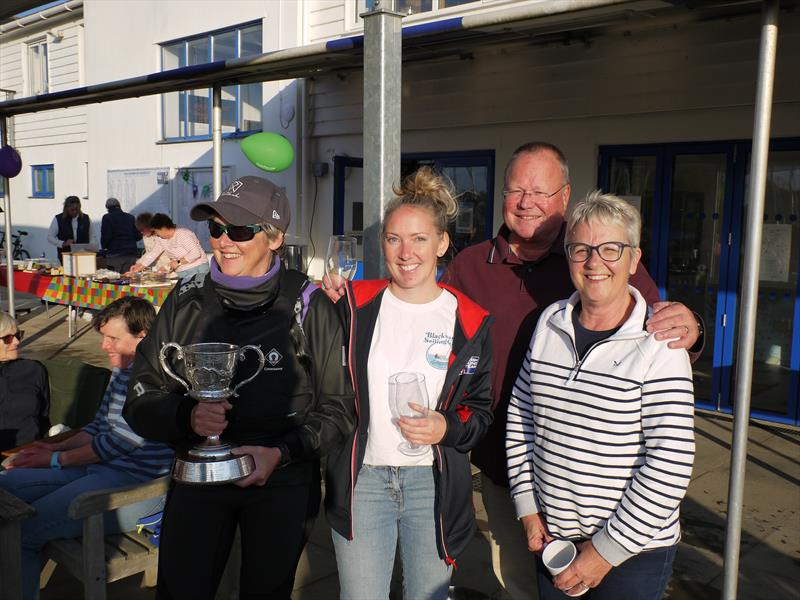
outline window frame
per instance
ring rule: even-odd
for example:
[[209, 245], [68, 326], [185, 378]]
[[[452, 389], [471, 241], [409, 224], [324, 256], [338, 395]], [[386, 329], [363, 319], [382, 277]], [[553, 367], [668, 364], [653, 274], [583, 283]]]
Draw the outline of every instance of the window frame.
[[[190, 96], [202, 97], [195, 94], [196, 90], [183, 90], [169, 93], [178, 94], [177, 114], [178, 135], [167, 136], [167, 120], [168, 110], [166, 104], [168, 94], [161, 94], [161, 136], [160, 143], [167, 143], [210, 140], [212, 136], [212, 88], [208, 87], [206, 96], [208, 121], [208, 132], [204, 134], [185, 135], [189, 131], [190, 119], [189, 101]], [[262, 37], [261, 48], [263, 53], [263, 20], [259, 19], [232, 26], [181, 38], [164, 41], [159, 44], [160, 71], [173, 70], [164, 68], [164, 48], [181, 43], [183, 47], [183, 67], [173, 68], [185, 68], [188, 64], [189, 44], [206, 38], [208, 45], [208, 54], [206, 64], [214, 62], [215, 44], [216, 37], [231, 32], [236, 32], [236, 58], [241, 58], [243, 30], [256, 26], [260, 28]], [[233, 86], [223, 86], [227, 88], [234, 87], [233, 95], [234, 109], [234, 131], [222, 132], [222, 138], [242, 137], [262, 131], [262, 127], [251, 129], [240, 129], [241, 105], [241, 83]], [[259, 110], [263, 109], [263, 92]], [[263, 117], [259, 119], [259, 124], [263, 123]], [[182, 109], [183, 118], [179, 117]], [[180, 135], [182, 130], [184, 135]]]
[[[31, 197], [36, 198], [54, 198], [55, 194], [54, 189], [55, 183], [54, 164], [45, 164], [31, 165]], [[36, 187], [37, 175], [40, 171], [44, 174], [44, 189], [37, 191]], [[47, 174], [49, 170], [52, 174], [53, 189], [48, 189], [47, 183], [48, 179]]]
[[[27, 78], [28, 95], [31, 96], [50, 93], [49, 53], [49, 45], [46, 37], [41, 37], [26, 43]], [[44, 90], [39, 91], [34, 90], [33, 81], [34, 63], [32, 50], [36, 47], [43, 47], [43, 59], [44, 63], [43, 70], [41, 64], [37, 70], [43, 73]]]
[[[453, 15], [465, 9], [470, 10], [495, 4], [502, 4], [505, 0], [469, 0], [461, 4], [453, 6], [444, 6], [445, 0], [431, 0], [431, 9], [427, 11], [413, 12], [407, 15], [405, 19], [412, 18], [427, 19]], [[363, 20], [360, 15], [368, 10], [366, 5], [369, 0], [349, 0], [352, 7], [351, 14], [354, 16], [351, 22], [357, 26], [363, 26]]]

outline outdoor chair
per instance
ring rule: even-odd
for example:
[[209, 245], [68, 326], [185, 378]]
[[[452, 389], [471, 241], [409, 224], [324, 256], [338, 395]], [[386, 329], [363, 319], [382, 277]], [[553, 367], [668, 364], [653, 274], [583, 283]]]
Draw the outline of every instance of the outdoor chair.
[[151, 543], [146, 533], [128, 532], [112, 535], [104, 535], [103, 514], [108, 511], [165, 494], [169, 484], [169, 477], [165, 476], [145, 483], [119, 488], [87, 492], [75, 498], [69, 506], [69, 517], [83, 522], [83, 539], [71, 539], [53, 540], [44, 547], [43, 556], [47, 561], [41, 573], [40, 588], [45, 587], [57, 564], [62, 566], [83, 583], [85, 600], [101, 600], [106, 598], [106, 584], [139, 573], [144, 573], [142, 586], [152, 587], [156, 585], [158, 557], [158, 548]]

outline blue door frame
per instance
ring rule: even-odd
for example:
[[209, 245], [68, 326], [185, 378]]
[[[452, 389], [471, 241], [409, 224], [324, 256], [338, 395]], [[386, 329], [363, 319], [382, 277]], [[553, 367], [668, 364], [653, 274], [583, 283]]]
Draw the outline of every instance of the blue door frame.
[[[735, 331], [738, 324], [738, 287], [744, 218], [745, 182], [752, 144], [748, 139], [735, 141], [601, 146], [598, 185], [602, 190], [608, 190], [611, 161], [614, 157], [656, 157], [656, 178], [653, 205], [653, 222], [645, 225], [650, 227], [652, 248], [647, 267], [658, 285], [662, 299], [667, 297], [667, 279], [673, 167], [677, 155], [726, 154], [726, 183], [724, 195], [722, 221], [722, 239], [728, 241], [720, 255], [720, 267], [716, 303], [717, 322], [706, 326], [715, 328], [712, 368], [713, 374], [711, 399], [698, 399], [697, 407], [731, 413], [734, 372], [733, 368]], [[757, 418], [800, 426], [800, 282], [794, 302], [793, 326], [790, 359], [790, 394], [785, 415], [753, 410], [751, 415]], [[800, 150], [800, 139], [771, 140], [770, 151]]]
[[[418, 164], [430, 164], [438, 168], [473, 167], [483, 166], [487, 168], [487, 190], [484, 239], [490, 239], [493, 235], [494, 188], [495, 154], [494, 150], [473, 150], [471, 151], [415, 153], [405, 153], [401, 155], [401, 160], [404, 165], [411, 163]], [[345, 196], [345, 174], [347, 168], [363, 168], [363, 158], [343, 156], [334, 156], [333, 221], [333, 235], [339, 235], [344, 234]]]

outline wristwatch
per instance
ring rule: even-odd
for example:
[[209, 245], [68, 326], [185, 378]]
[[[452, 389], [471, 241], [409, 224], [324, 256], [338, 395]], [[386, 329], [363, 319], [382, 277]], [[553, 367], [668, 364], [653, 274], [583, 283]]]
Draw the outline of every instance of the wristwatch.
[[54, 451], [51, 455], [50, 464], [50, 468], [58, 470], [62, 469], [62, 466], [59, 461], [59, 457], [61, 453], [60, 451]]

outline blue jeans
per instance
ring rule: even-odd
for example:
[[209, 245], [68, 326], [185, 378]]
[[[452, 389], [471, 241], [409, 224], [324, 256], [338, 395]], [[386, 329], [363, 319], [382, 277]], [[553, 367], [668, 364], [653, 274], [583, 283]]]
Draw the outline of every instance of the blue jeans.
[[[677, 545], [658, 549], [643, 552], [627, 560], [619, 566], [612, 568], [597, 587], [580, 596], [581, 600], [660, 600], [663, 596], [672, 573], [672, 566], [676, 553]], [[553, 586], [551, 574], [542, 563], [541, 558], [537, 556], [538, 587], [540, 600], [565, 600], [568, 596]]]
[[[41, 567], [39, 554], [43, 546], [50, 540], [80, 537], [82, 533], [82, 522], [68, 518], [68, 508], [74, 498], [85, 492], [109, 488], [123, 487], [141, 481], [123, 471], [110, 468], [101, 464], [95, 464], [86, 466], [65, 468], [60, 470], [41, 468], [22, 468], [0, 472], [0, 487], [32, 505], [38, 512], [33, 518], [23, 521], [21, 529], [22, 557], [23, 599], [32, 600], [38, 597], [38, 586]], [[135, 529], [136, 519], [163, 510], [164, 497], [160, 497], [134, 504], [104, 514], [105, 533], [116, 533]]]
[[398, 467], [363, 465], [358, 476], [352, 505], [353, 531], [354, 537], [351, 542], [333, 530], [332, 534], [336, 555], [342, 600], [375, 600], [388, 598], [398, 540], [402, 565], [404, 598], [411, 600], [447, 600], [451, 569], [439, 555], [436, 542], [435, 501], [435, 487], [432, 466]]

